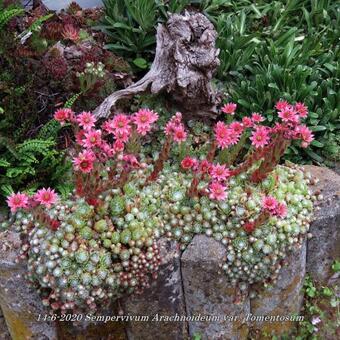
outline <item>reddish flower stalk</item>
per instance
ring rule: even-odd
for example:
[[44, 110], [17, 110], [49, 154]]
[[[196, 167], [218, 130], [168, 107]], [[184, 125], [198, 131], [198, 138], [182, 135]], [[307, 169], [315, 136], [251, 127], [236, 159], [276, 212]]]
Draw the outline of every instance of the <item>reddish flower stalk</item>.
[[[194, 174], [190, 187], [187, 192], [188, 196], [192, 198], [201, 196], [207, 193], [204, 191], [199, 192], [198, 190], [198, 186], [201, 181], [205, 179], [204, 178], [206, 174], [204, 171], [200, 171], [202, 172], [198, 174]], [[215, 140], [211, 143], [210, 147], [206, 160], [207, 164], [208, 164], [212, 163], [215, 157], [215, 155], [217, 147], [217, 141]]]
[[34, 218], [42, 224], [49, 225], [51, 229], [55, 231], [56, 230], [58, 229], [60, 225], [60, 221], [50, 218], [45, 212], [38, 208], [36, 209], [34, 209], [33, 212]]
[[217, 141], [215, 140], [211, 143], [210, 147], [207, 157], [207, 161], [210, 163], [212, 163], [214, 159], [217, 147]]
[[194, 176], [192, 180], [191, 184], [187, 192], [187, 195], [192, 198], [197, 197], [199, 196], [198, 187], [198, 183], [199, 185], [200, 180], [196, 174], [194, 174]]
[[252, 152], [244, 162], [242, 163], [235, 169], [230, 171], [230, 177], [239, 175], [240, 173], [245, 172], [256, 162], [262, 158], [263, 158], [265, 153], [267, 152], [268, 147], [269, 146], [265, 147], [261, 150], [257, 150]]
[[76, 183], [75, 182], [76, 190], [76, 194], [80, 196], [83, 196], [84, 194], [84, 188], [82, 175], [80, 173], [76, 173], [75, 175], [75, 179]]
[[262, 210], [260, 214], [254, 222], [246, 222], [243, 227], [246, 232], [251, 233], [258, 227], [264, 224], [269, 218], [270, 217], [270, 213], [268, 211], [264, 210]]
[[171, 146], [172, 137], [171, 136], [167, 136], [166, 140], [163, 146], [160, 154], [158, 159], [157, 160], [154, 165], [154, 169], [153, 171], [147, 179], [147, 182], [156, 180], [159, 174], [162, 170], [165, 162], [169, 157]]
[[279, 162], [285, 151], [289, 145], [290, 141], [284, 138], [282, 134], [278, 134], [269, 146], [267, 151], [264, 155], [264, 159], [259, 168], [255, 170], [251, 177], [251, 182], [258, 183], [266, 178], [270, 172], [274, 169]]

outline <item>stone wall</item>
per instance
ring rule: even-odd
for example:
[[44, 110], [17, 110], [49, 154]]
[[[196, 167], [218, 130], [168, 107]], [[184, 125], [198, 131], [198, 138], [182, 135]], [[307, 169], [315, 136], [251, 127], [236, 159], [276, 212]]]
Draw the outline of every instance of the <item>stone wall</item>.
[[[24, 265], [16, 263], [15, 259], [19, 242], [17, 235], [7, 232], [0, 237], [0, 303], [12, 339], [119, 339], [144, 340], [153, 338], [158, 339], [187, 339], [198, 333], [205, 339], [246, 339], [251, 332], [252, 338], [263, 339], [263, 334], [280, 334], [288, 332], [294, 326], [294, 322], [255, 322], [251, 317], [267, 315], [273, 316], [299, 314], [303, 298], [301, 290], [306, 272], [321, 284], [328, 284], [330, 264], [340, 255], [340, 176], [326, 168], [309, 166], [308, 170], [321, 181], [313, 188], [318, 195], [322, 194], [324, 198], [316, 212], [315, 219], [310, 229], [314, 237], [303, 243], [291, 253], [281, 271], [276, 284], [266, 288], [260, 286], [248, 287], [249, 292], [258, 291], [255, 296], [244, 293], [244, 297], [235, 299], [235, 289], [229, 285], [220, 268], [226, 254], [225, 248], [218, 242], [203, 235], [196, 235], [182, 255], [175, 241], [160, 240], [164, 262], [160, 270], [158, 279], [141, 295], [133, 295], [124, 300], [121, 305], [112, 307], [110, 311], [104, 311], [108, 315], [149, 315], [149, 321], [121, 323], [113, 322], [94, 324], [69, 325], [40, 322], [36, 320], [38, 314], [43, 312], [39, 298], [35, 291], [29, 289], [24, 279], [25, 269]], [[177, 321], [160, 320], [161, 316], [177, 316], [196, 316], [196, 320]], [[207, 315], [215, 316], [220, 315], [227, 316], [218, 320], [214, 319], [207, 321], [198, 318]]]

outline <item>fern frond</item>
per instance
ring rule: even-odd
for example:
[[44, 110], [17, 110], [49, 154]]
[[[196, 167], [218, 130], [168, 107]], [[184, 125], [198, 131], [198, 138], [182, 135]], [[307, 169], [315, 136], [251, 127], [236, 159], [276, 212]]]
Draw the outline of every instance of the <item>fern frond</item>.
[[72, 108], [72, 106], [73, 106], [75, 102], [79, 97], [82, 93], [83, 92], [78, 92], [80, 93], [77, 93], [67, 100], [64, 106], [66, 108]]
[[17, 152], [15, 143], [9, 138], [4, 136], [1, 136], [0, 134], [0, 146], [2, 146], [6, 148], [16, 159], [19, 159], [19, 156]]
[[71, 193], [74, 188], [73, 184], [71, 183], [64, 183], [56, 186], [56, 189], [61, 195], [64, 199], [68, 197], [69, 193]]
[[1, 158], [0, 161], [0, 167], [9, 167], [11, 164], [7, 161], [5, 159]]
[[13, 17], [21, 15], [24, 13], [24, 9], [20, 8], [12, 8], [10, 9], [4, 9], [0, 10], [0, 30], [2, 30], [5, 26]]
[[8, 197], [6, 196], [12, 195], [10, 194], [14, 192], [14, 191], [13, 187], [9, 184], [2, 184], [0, 188], [0, 192], [1, 192], [3, 196]]
[[25, 154], [31, 153], [35, 153], [45, 155], [49, 152], [51, 147], [55, 145], [55, 142], [52, 140], [32, 139], [30, 139], [17, 146], [17, 151], [20, 156], [22, 156]]
[[25, 30], [17, 37], [22, 38], [26, 35], [31, 32], [35, 32], [40, 30], [43, 23], [48, 20], [55, 15], [53, 14], [55, 13], [51, 13], [40, 17], [32, 23], [30, 27]]
[[44, 140], [51, 139], [55, 140], [58, 134], [62, 127], [60, 123], [54, 119], [52, 119], [46, 123], [39, 131], [38, 136], [37, 134], [37, 139], [42, 139]]

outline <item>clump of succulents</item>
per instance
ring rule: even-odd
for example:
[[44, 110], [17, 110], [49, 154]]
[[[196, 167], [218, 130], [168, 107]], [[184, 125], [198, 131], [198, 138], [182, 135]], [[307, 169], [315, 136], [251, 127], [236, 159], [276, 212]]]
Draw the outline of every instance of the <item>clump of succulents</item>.
[[[249, 284], [274, 280], [288, 251], [296, 244], [300, 244], [308, 232], [312, 216], [314, 198], [309, 190], [310, 176], [293, 164], [277, 165], [291, 139], [302, 139], [303, 148], [314, 139], [311, 133], [300, 121], [307, 115], [307, 108], [301, 103], [293, 105], [279, 101], [276, 108], [283, 122], [272, 128], [261, 125], [262, 115], [255, 113], [239, 122], [218, 122], [214, 129], [214, 137], [205, 158], [199, 160], [188, 155], [177, 162], [169, 159], [174, 143], [183, 146], [188, 135], [180, 113], [176, 113], [165, 127], [165, 141], [157, 160], [152, 163], [143, 155], [130, 154], [131, 143], [140, 143], [140, 138], [149, 133], [158, 117], [157, 113], [143, 108], [132, 115], [118, 114], [97, 129], [95, 116], [86, 111], [76, 115], [71, 109], [59, 109], [54, 118], [62, 124], [66, 122], [74, 126], [76, 137], [74, 148], [75, 192], [66, 199], [62, 199], [51, 189], [40, 189], [33, 197], [23, 193], [12, 194], [8, 199], [16, 228], [23, 234], [22, 257], [28, 258], [28, 278], [40, 290], [45, 304], [56, 310], [94, 309], [127, 293], [142, 291], [157, 274], [162, 259], [157, 240], [162, 236], [177, 240], [184, 250], [195, 234], [205, 234], [222, 243], [227, 249], [226, 261], [221, 265], [231, 283], [243, 290]], [[225, 164], [222, 159], [235, 159], [241, 148], [234, 147], [250, 136], [252, 147], [240, 164]], [[236, 104], [228, 103], [221, 110], [231, 117], [235, 112]], [[224, 157], [233, 149], [233, 157]]]

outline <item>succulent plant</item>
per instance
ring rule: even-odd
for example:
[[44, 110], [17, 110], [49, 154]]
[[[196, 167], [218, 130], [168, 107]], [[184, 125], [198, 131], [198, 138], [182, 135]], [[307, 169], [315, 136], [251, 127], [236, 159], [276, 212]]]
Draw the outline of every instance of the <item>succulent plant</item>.
[[[66, 199], [60, 199], [52, 189], [40, 189], [33, 197], [23, 193], [11, 194], [7, 201], [14, 215], [16, 229], [23, 234], [22, 258], [28, 258], [28, 278], [41, 292], [44, 303], [54, 310], [66, 311], [93, 310], [129, 293], [142, 291], [156, 275], [162, 260], [158, 241], [162, 236], [176, 240], [183, 251], [196, 234], [204, 234], [223, 244], [227, 251], [226, 261], [221, 266], [231, 285], [236, 285], [242, 292], [250, 284], [275, 281], [287, 253], [296, 245], [300, 245], [308, 233], [313, 211], [313, 202], [316, 198], [309, 189], [310, 176], [294, 164], [278, 165], [280, 157], [291, 139], [302, 138], [304, 144], [314, 139], [311, 133], [305, 126], [295, 124], [301, 119], [296, 114], [306, 115], [306, 107], [296, 104], [296, 109], [285, 102], [278, 102], [279, 115], [283, 116], [283, 123], [271, 130], [255, 123], [263, 119], [258, 113], [253, 114], [253, 122], [235, 122], [228, 125], [218, 121], [215, 128], [215, 138], [210, 144], [206, 157], [200, 160], [187, 156], [179, 164], [170, 159], [172, 144], [182, 145], [187, 137], [181, 114], [177, 112], [165, 126], [166, 140], [155, 164], [147, 163], [147, 156], [124, 153], [125, 144], [136, 135], [143, 136], [151, 130], [152, 124], [158, 119], [158, 114], [147, 109], [141, 109], [130, 118], [122, 113], [103, 124], [103, 130], [94, 130], [96, 119], [89, 111], [76, 115], [71, 109], [58, 109], [54, 118], [63, 124], [67, 121], [74, 125], [77, 135], [78, 149], [84, 148], [74, 159], [76, 190]], [[215, 154], [219, 147], [223, 151], [236, 144], [243, 130], [249, 127], [253, 129], [252, 137], [254, 148], [243, 162], [227, 168], [226, 164], [214, 163]], [[223, 106], [222, 111], [231, 114], [236, 107], [232, 102]], [[285, 121], [287, 115], [292, 121]], [[113, 135], [115, 142], [110, 145]]]
[[[150, 284], [150, 280], [156, 277], [162, 259], [157, 241], [162, 236], [177, 240], [183, 250], [196, 234], [204, 234], [215, 239], [223, 244], [227, 250], [226, 262], [221, 265], [231, 284], [251, 284], [275, 279], [280, 269], [282, 261], [295, 244], [299, 244], [308, 232], [313, 210], [313, 197], [308, 188], [309, 176], [296, 166], [277, 166], [271, 176], [279, 178], [275, 185], [270, 185], [270, 181], [250, 185], [249, 174], [236, 176], [230, 185], [228, 197], [222, 201], [213, 201], [206, 197], [188, 199], [185, 194], [191, 183], [191, 174], [181, 172], [174, 166], [164, 168], [157, 180], [148, 186], [144, 186], [144, 179], [150, 175], [151, 168], [136, 171], [129, 184], [137, 189], [137, 193], [132, 197], [119, 189], [108, 190], [102, 197], [104, 209], [95, 209], [79, 196], [70, 197], [46, 211], [51, 219], [57, 216], [60, 224], [57, 230], [53, 230], [49, 225], [38, 222], [31, 213], [17, 212], [14, 224], [17, 230], [26, 235], [26, 241], [22, 247], [22, 256], [28, 257], [28, 279], [41, 290], [44, 304], [55, 310], [95, 310], [100, 306], [124, 295], [134, 292], [139, 292]], [[265, 191], [288, 205], [288, 213], [283, 219], [272, 215], [268, 221], [249, 234], [244, 227], [247, 221], [256, 220], [260, 213], [262, 204], [261, 197]]]

